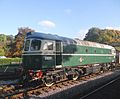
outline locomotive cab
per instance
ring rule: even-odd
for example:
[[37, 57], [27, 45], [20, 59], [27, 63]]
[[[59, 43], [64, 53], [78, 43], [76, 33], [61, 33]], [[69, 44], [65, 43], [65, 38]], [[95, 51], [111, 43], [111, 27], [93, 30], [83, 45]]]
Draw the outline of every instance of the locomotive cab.
[[33, 39], [26, 39], [25, 44], [24, 50], [23, 53], [23, 64], [25, 69], [49, 69], [56, 68], [54, 67], [62, 64], [62, 58], [61, 43], [60, 41], [46, 40], [31, 38]]
[[41, 40], [37, 39], [26, 39], [23, 52], [23, 61], [22, 59], [23, 63], [23, 67], [25, 70], [29, 69], [27, 70], [32, 69], [39, 69], [37, 68], [41, 69], [41, 63], [38, 61], [41, 61], [41, 57], [38, 55], [36, 54], [39, 53], [40, 53], [41, 45]]
[[[38, 78], [36, 79], [41, 78], [42, 74], [47, 71], [52, 70], [56, 68], [62, 67], [62, 41], [58, 40], [60, 39], [53, 38], [50, 36], [42, 34], [35, 33], [28, 35], [27, 34], [25, 41], [22, 57], [23, 61], [22, 59], [23, 64], [23, 68], [26, 73], [31, 76], [29, 77], [36, 78], [34, 77]], [[36, 77], [36, 73], [37, 75], [39, 77]], [[48, 39], [49, 37], [51, 39]], [[46, 37], [48, 36], [48, 38]]]

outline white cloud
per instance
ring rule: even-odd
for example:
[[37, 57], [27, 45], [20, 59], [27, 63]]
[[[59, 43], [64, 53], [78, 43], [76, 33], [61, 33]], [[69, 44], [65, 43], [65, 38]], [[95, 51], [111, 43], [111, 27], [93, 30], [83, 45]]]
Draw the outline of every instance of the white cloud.
[[106, 29], [115, 30], [119, 30], [120, 32], [120, 27], [106, 27]]
[[63, 11], [67, 14], [71, 14], [72, 10], [70, 9], [66, 9]]
[[42, 26], [44, 29], [48, 29], [55, 28], [56, 24], [54, 22], [47, 20], [43, 20], [38, 23], [38, 24]]

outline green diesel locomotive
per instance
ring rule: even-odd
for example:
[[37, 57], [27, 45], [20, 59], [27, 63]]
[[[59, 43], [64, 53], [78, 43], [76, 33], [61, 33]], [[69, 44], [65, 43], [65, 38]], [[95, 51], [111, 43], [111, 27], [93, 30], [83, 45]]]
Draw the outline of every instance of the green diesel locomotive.
[[23, 76], [23, 80], [33, 80], [42, 81], [46, 86], [50, 86], [54, 83], [65, 79], [71, 79], [75, 80], [79, 78], [80, 76], [87, 75], [93, 73], [97, 73], [102, 72], [106, 70], [112, 69], [115, 65], [116, 59], [116, 51], [114, 47], [108, 45], [96, 43], [94, 42], [84, 41], [77, 39], [72, 39], [55, 35], [41, 33], [35, 32], [30, 32], [28, 33], [27, 34], [25, 40], [24, 48], [22, 56], [23, 62], [23, 69], [24, 71]]

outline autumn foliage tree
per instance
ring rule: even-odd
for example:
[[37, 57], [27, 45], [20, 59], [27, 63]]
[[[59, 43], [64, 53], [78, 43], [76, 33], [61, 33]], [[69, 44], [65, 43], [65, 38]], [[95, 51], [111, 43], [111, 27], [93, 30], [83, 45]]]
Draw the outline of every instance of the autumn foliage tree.
[[85, 40], [91, 41], [95, 42], [108, 44], [116, 42], [120, 42], [120, 31], [116, 30], [102, 29], [96, 28], [93, 28], [89, 29], [89, 30], [84, 39]]
[[15, 37], [15, 41], [11, 44], [11, 47], [7, 53], [6, 51], [6, 56], [11, 57], [21, 57], [23, 47], [24, 39], [26, 35], [26, 33], [35, 31], [27, 27], [23, 27], [25, 28], [22, 27], [20, 28], [18, 28], [18, 33]]

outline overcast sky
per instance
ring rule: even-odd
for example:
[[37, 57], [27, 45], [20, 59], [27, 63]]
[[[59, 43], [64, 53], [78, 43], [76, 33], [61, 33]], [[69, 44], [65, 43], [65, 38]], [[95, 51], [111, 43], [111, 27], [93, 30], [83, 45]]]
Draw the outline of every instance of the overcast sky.
[[79, 37], [79, 38], [83, 39], [88, 30], [92, 27], [96, 27], [104, 29], [105, 28], [111, 28], [120, 29], [120, 0], [0, 0], [0, 33], [16, 35], [18, 32], [18, 28], [21, 27], [28, 27], [38, 32], [56, 34], [62, 36], [73, 38]]

